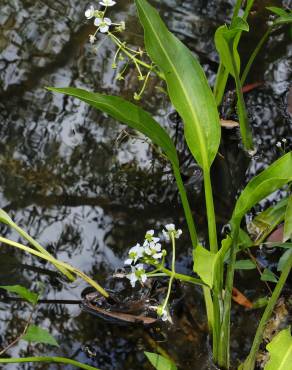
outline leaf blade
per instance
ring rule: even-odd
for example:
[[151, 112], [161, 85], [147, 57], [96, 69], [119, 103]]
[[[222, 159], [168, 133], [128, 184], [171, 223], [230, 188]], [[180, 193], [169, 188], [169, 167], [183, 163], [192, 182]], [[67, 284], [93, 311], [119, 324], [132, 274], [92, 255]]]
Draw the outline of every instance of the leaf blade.
[[177, 370], [177, 368], [175, 364], [173, 362], [166, 358], [162, 356], [155, 353], [149, 352], [144, 352], [144, 353], [150, 362], [155, 368], [157, 370]]
[[157, 11], [145, 0], [136, 0], [136, 4], [139, 17], [144, 29], [144, 34], [146, 49], [151, 58], [164, 74], [166, 81], [170, 98], [174, 106], [183, 119], [185, 127], [185, 135], [187, 143], [191, 152], [201, 167], [205, 169], [210, 168], [218, 150], [221, 134], [218, 113], [215, 100], [203, 71], [197, 60], [186, 46], [177, 39], [174, 35], [170, 33], [161, 19]]
[[285, 214], [284, 231], [283, 242], [285, 242], [292, 238], [292, 196], [290, 196], [288, 200], [288, 202]]
[[39, 296], [37, 293], [32, 292], [26, 288], [20, 285], [14, 285], [12, 286], [0, 286], [0, 288], [12, 293], [14, 293], [18, 295], [22, 298], [31, 303], [34, 305], [37, 303]]
[[34, 325], [30, 325], [26, 332], [26, 333], [21, 339], [26, 341], [29, 342], [47, 344], [59, 347], [59, 345], [55, 338], [46, 330], [37, 326]]
[[267, 370], [285, 370], [291, 368], [292, 358], [292, 338], [290, 332], [290, 327], [283, 330], [276, 335], [273, 339], [266, 347], [270, 354], [270, 359], [266, 365], [264, 369]]

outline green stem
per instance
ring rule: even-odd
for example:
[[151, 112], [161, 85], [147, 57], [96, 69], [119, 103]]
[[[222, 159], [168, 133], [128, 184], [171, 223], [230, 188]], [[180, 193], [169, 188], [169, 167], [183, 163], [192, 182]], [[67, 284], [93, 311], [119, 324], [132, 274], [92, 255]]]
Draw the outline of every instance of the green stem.
[[241, 85], [243, 86], [247, 78], [248, 74], [250, 71], [251, 67], [259, 52], [269, 36], [272, 29], [270, 28], [268, 28], [268, 29], [260, 40], [250, 57], [246, 66], [245, 67], [244, 71], [242, 74], [241, 81]]
[[230, 322], [231, 304], [233, 283], [234, 279], [234, 275], [236, 256], [236, 247], [238, 238], [239, 230], [239, 224], [236, 224], [233, 231], [232, 242], [230, 254], [230, 260], [228, 265], [226, 281], [225, 287], [224, 302], [223, 309], [222, 322], [220, 330], [220, 337], [218, 355], [218, 364], [224, 368], [229, 368], [229, 362], [230, 340]]
[[171, 236], [172, 246], [172, 259], [171, 272], [170, 279], [169, 281], [167, 294], [164, 302], [162, 307], [162, 311], [164, 311], [168, 303], [170, 297], [172, 285], [174, 279], [176, 274], [175, 269], [175, 254], [176, 256], [175, 249], [175, 237], [173, 232], [169, 235]]
[[75, 366], [75, 367], [87, 370], [100, 370], [96, 368], [79, 362], [71, 359], [60, 357], [27, 357], [25, 358], [6, 358], [4, 359], [0, 358], [0, 363], [6, 363], [4, 364], [13, 363], [28, 363], [41, 362], [56, 363], [69, 364]]
[[208, 169], [204, 171], [204, 183], [205, 195], [207, 212], [208, 226], [209, 240], [210, 250], [213, 254], [218, 252], [217, 236], [216, 224], [216, 220], [214, 206], [212, 188], [210, 174], [210, 170]]
[[[178, 273], [175, 273], [174, 276], [175, 279], [186, 282], [191, 283], [196, 285], [200, 285], [204, 287], [206, 286], [205, 284], [202, 280], [186, 275]], [[171, 276], [172, 274], [171, 270], [169, 270], [163, 267], [161, 267], [160, 270], [168, 276]]]
[[232, 65], [234, 70], [234, 77], [236, 85], [237, 99], [238, 97], [237, 105], [238, 113], [240, 124], [240, 130], [243, 143], [245, 149], [249, 151], [253, 150], [253, 142], [251, 129], [249, 124], [247, 111], [246, 108], [242, 90], [242, 86], [240, 80], [239, 74], [233, 52], [232, 46], [229, 46]]
[[262, 343], [264, 330], [269, 319], [271, 315], [287, 279], [292, 267], [292, 253], [286, 262], [284, 266], [280, 277], [278, 282], [266, 307], [259, 324], [257, 329], [251, 349], [249, 354], [243, 365], [243, 370], [249, 370], [254, 369], [256, 357], [256, 355], [259, 349], [260, 344]]
[[173, 172], [175, 177], [180, 196], [182, 203], [190, 235], [192, 243], [193, 248], [194, 248], [198, 245], [198, 241], [197, 234], [192, 214], [187, 195], [181, 176], [179, 168], [174, 164], [172, 163]]
[[21, 244], [2, 237], [0, 237], [0, 243], [2, 242], [3, 243], [12, 246], [29, 253], [38, 257], [46, 260], [57, 266], [59, 269], [63, 267], [64, 268], [75, 274], [81, 278], [93, 287], [102, 295], [107, 298], [109, 297], [109, 294], [97, 283], [81, 271], [79, 269], [75, 268], [68, 264], [57, 260], [53, 257], [49, 255], [44, 254], [33, 249], [29, 247], [27, 247]]

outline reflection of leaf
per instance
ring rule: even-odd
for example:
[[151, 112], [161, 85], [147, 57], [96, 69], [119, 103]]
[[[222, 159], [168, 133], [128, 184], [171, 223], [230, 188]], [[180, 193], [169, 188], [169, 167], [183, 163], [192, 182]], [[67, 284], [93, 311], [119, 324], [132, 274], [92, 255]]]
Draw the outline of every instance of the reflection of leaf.
[[288, 202], [288, 204], [286, 210], [285, 216], [284, 231], [283, 242], [285, 242], [290, 239], [292, 239], [292, 196], [290, 196]]
[[163, 73], [167, 84], [168, 93], [172, 103], [184, 121], [185, 137], [190, 150], [199, 165], [205, 169], [209, 169], [217, 153], [220, 140], [221, 133], [217, 108], [214, 97], [210, 88], [204, 72], [198, 61], [188, 48], [168, 30], [158, 13], [146, 0], [136, 0], [136, 4], [140, 21], [144, 29], [145, 46], [150, 57]]
[[155, 353], [148, 352], [144, 352], [144, 353], [150, 362], [155, 368], [157, 370], [177, 370], [177, 368], [175, 364], [173, 362], [166, 358], [162, 356]]
[[267, 268], [263, 271], [263, 272], [261, 276], [261, 280], [263, 281], [267, 281], [277, 283], [278, 281], [277, 277], [276, 276], [272, 271]]
[[286, 329], [281, 331], [280, 331], [266, 347], [270, 354], [270, 359], [263, 370], [287, 370], [291, 369], [292, 363], [292, 338], [290, 332], [290, 327]]
[[24, 340], [28, 342], [40, 343], [45, 344], [49, 344], [55, 346], [59, 346], [59, 345], [54, 337], [46, 330], [34, 325], [31, 325], [27, 330], [25, 335], [21, 338]]
[[256, 268], [256, 264], [251, 260], [237, 260], [235, 264], [235, 269], [240, 270], [249, 270], [254, 269]]
[[18, 285], [13, 285], [15, 286], [0, 286], [0, 288], [12, 293], [16, 293], [18, 295], [22, 298], [33, 304], [36, 304], [38, 300], [39, 297], [38, 294], [30, 291], [26, 288], [22, 286]]

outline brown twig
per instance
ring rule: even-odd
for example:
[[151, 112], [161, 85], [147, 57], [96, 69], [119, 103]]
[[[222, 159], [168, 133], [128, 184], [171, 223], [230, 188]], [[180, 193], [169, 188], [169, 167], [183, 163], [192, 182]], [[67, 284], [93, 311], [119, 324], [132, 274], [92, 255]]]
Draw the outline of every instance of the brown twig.
[[26, 333], [30, 324], [31, 324], [33, 314], [35, 310], [35, 307], [34, 307], [30, 314], [30, 315], [22, 333], [14, 340], [9, 344], [2, 350], [0, 352], [0, 356], [1, 356], [6, 352], [12, 347], [19, 342]]

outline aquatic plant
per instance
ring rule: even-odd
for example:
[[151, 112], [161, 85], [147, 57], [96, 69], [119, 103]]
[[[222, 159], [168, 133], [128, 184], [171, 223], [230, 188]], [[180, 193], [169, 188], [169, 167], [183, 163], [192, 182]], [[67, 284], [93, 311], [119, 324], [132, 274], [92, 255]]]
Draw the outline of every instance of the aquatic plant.
[[[197, 235], [195, 222], [181, 175], [179, 159], [174, 143], [169, 135], [150, 114], [138, 106], [119, 97], [105, 95], [71, 87], [67, 88], [47, 88], [51, 91], [65, 94], [79, 99], [149, 137], [170, 162], [180, 195], [193, 250], [193, 270], [197, 277], [176, 273], [176, 241], [182, 232], [172, 224], [166, 225], [163, 231], [164, 238], [171, 243], [171, 252], [162, 246], [162, 241], [153, 230], [147, 231], [143, 242], [132, 247], [125, 263], [131, 269], [126, 275], [133, 287], [139, 282], [143, 284], [148, 278], [169, 277], [167, 293], [163, 301], [157, 306], [152, 307], [163, 320], [172, 321], [169, 309], [170, 292], [175, 279], [201, 286], [203, 290], [210, 332], [212, 333], [214, 362], [223, 368], [230, 368], [230, 328], [231, 302], [235, 267], [248, 265], [241, 262], [236, 264], [237, 254], [243, 250], [249, 250], [254, 244], [244, 238], [244, 233], [241, 227], [242, 221], [249, 210], [276, 190], [288, 185], [292, 180], [292, 152], [286, 153], [285, 141], [278, 145], [283, 151], [282, 156], [249, 182], [238, 197], [229, 223], [230, 232], [220, 245], [217, 230], [210, 170], [219, 149], [221, 134], [218, 106], [221, 102], [229, 73], [234, 78], [237, 92], [237, 105], [242, 141], [246, 150], [253, 154], [252, 131], [249, 124], [242, 88], [252, 64], [262, 45], [274, 27], [291, 22], [291, 12], [273, 8], [269, 8], [278, 16], [270, 26], [270, 30], [254, 51], [243, 73], [241, 73], [240, 58], [237, 49], [241, 34], [250, 30], [246, 21], [254, 0], [248, 0], [243, 16], [239, 16], [241, 2], [237, 0], [231, 24], [219, 27], [215, 35], [215, 43], [221, 59], [214, 90], [209, 85], [203, 69], [196, 58], [188, 48], [168, 30], [156, 10], [145, 0], [135, 0], [140, 21], [143, 27], [146, 51], [131, 47], [119, 38], [119, 34], [124, 31], [126, 26], [124, 22], [115, 23], [106, 16], [107, 8], [115, 6], [115, 0], [100, 1], [101, 8], [89, 7], [84, 16], [95, 24], [96, 32], [88, 36], [90, 43], [94, 45], [99, 33], [111, 39], [117, 48], [112, 64], [113, 69], [117, 69], [119, 61], [124, 64], [117, 74], [117, 79], [122, 80], [130, 63], [135, 66], [138, 78], [142, 85], [140, 90], [134, 94], [134, 100], [140, 101], [151, 77], [154, 73], [165, 83], [168, 97], [181, 117], [184, 125], [184, 136], [190, 152], [203, 171], [205, 196], [208, 223], [209, 249], [202, 246]], [[53, 263], [57, 269], [71, 279], [76, 275], [82, 278], [108, 298], [108, 293], [94, 281], [75, 268], [52, 257], [39, 245], [24, 233], [4, 215], [2, 222], [9, 224], [34, 246], [34, 249], [1, 237], [0, 241]], [[271, 313], [282, 290], [292, 266], [292, 257], [289, 249], [281, 263], [281, 275], [269, 300], [260, 323], [249, 355], [242, 367], [246, 370], [254, 369], [255, 355], [262, 340], [264, 326]], [[269, 232], [285, 218], [285, 241], [291, 239], [291, 196], [261, 217], [272, 218]], [[166, 268], [166, 256], [171, 255], [171, 269]], [[21, 359], [24, 363], [29, 359]], [[280, 208], [282, 213], [278, 214]]]

